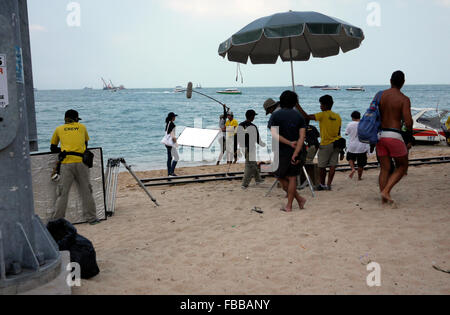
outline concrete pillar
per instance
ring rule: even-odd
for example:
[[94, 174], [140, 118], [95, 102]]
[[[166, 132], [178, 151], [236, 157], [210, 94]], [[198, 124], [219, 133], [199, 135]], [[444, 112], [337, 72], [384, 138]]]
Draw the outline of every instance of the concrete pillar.
[[[8, 293], [15, 294], [42, 284], [58, 274], [61, 261], [57, 245], [34, 212], [30, 157], [28, 112], [27, 107], [26, 81], [24, 72], [23, 51], [29, 51], [29, 41], [24, 42], [27, 46], [24, 50], [22, 39], [21, 20], [29, 17], [20, 15], [19, 2], [26, 3], [18, 0], [3, 0], [0, 9], [0, 148], [0, 293]], [[30, 103], [29, 106], [34, 108], [34, 103]]]

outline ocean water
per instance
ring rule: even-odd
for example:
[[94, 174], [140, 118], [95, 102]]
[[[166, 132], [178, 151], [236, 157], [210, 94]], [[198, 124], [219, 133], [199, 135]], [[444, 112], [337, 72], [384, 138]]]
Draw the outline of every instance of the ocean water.
[[[187, 99], [185, 93], [174, 93], [172, 88], [166, 89], [133, 89], [114, 92], [99, 90], [40, 90], [35, 92], [39, 152], [49, 152], [51, 135], [57, 126], [64, 123], [64, 112], [69, 109], [77, 109], [82, 119], [82, 123], [86, 125], [91, 139], [89, 143], [89, 147], [102, 147], [105, 161], [110, 158], [123, 157], [136, 170], [164, 169], [166, 164], [166, 149], [160, 142], [164, 134], [165, 118], [170, 111], [179, 115], [176, 121], [178, 135], [186, 127], [218, 128], [219, 116], [224, 112], [221, 105], [195, 93], [191, 99]], [[351, 120], [350, 114], [356, 110], [364, 113], [377, 91], [388, 88], [388, 86], [365, 86], [366, 92], [349, 92], [342, 86], [340, 91], [324, 91], [307, 87], [297, 87], [295, 91], [299, 94], [300, 102], [306, 112], [313, 114], [320, 111], [319, 99], [322, 95], [329, 94], [333, 96], [335, 103], [333, 110], [341, 115], [344, 129]], [[270, 97], [277, 100], [283, 91], [291, 87], [257, 87], [251, 88], [239, 87], [243, 95], [220, 95], [215, 92], [224, 88], [204, 88], [198, 91], [217, 99], [231, 108], [239, 122], [245, 121], [245, 112], [249, 109], [254, 109], [259, 114], [254, 123], [258, 126], [264, 141], [270, 141], [270, 136], [266, 126], [268, 119], [262, 107], [265, 100]], [[410, 97], [413, 107], [436, 107], [450, 109], [450, 85], [417, 85], [404, 87], [403, 92]], [[210, 150], [195, 150], [184, 148], [180, 151], [182, 158], [178, 166], [189, 166], [207, 164], [214, 164], [219, 146], [216, 142]], [[262, 159], [268, 158], [267, 149], [262, 149], [259, 153]]]

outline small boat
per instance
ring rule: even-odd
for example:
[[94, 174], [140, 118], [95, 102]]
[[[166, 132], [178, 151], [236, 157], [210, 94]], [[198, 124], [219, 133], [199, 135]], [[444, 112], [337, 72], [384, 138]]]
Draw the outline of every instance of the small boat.
[[185, 89], [181, 86], [176, 86], [174, 90], [175, 93], [180, 93], [185, 91]]
[[237, 95], [239, 95], [243, 93], [237, 89], [225, 89], [227, 90], [217, 91], [218, 94], [220, 94]]
[[194, 88], [197, 89], [202, 89], [202, 86], [200, 84], [196, 84], [198, 85]]
[[326, 87], [321, 89], [321, 90], [326, 91], [337, 91], [341, 90], [341, 88], [336, 86], [337, 87]]
[[360, 91], [364, 92], [365, 90], [365, 88], [361, 86], [354, 86], [356, 87], [352, 87], [345, 89], [348, 91]]
[[448, 114], [450, 111], [448, 110], [439, 110], [432, 108], [411, 108], [412, 116], [414, 124], [413, 125], [413, 135], [416, 141], [424, 142], [434, 144], [440, 143], [442, 141], [446, 141], [446, 133], [442, 129]]
[[311, 86], [310, 88], [316, 89], [320, 89], [327, 88], [330, 86], [328, 85], [324, 85], [320, 86]]
[[103, 82], [103, 90], [107, 90], [110, 91], [115, 92], [119, 90], [123, 90], [126, 88], [122, 85], [121, 85], [118, 87], [113, 84], [111, 80], [110, 79], [109, 84], [102, 78], [101, 78]]

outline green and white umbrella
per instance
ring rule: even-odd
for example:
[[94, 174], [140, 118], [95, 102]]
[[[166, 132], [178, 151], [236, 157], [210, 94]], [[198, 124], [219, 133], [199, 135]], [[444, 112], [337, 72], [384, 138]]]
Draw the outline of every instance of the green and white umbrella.
[[219, 46], [219, 55], [225, 58], [227, 56], [229, 61], [247, 64], [249, 57], [253, 64], [275, 64], [280, 56], [283, 62], [290, 61], [293, 85], [295, 91], [293, 71], [293, 61], [308, 61], [311, 56], [321, 58], [338, 55], [341, 49], [344, 53], [359, 47], [364, 39], [364, 33], [361, 29], [341, 20], [315, 12], [290, 12], [279, 13], [256, 20], [245, 27]]

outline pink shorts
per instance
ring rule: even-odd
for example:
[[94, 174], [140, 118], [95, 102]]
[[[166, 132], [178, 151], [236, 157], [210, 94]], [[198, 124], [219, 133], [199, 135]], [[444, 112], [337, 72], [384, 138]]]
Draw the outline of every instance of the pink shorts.
[[403, 157], [408, 155], [408, 151], [406, 146], [404, 142], [400, 140], [392, 138], [381, 138], [378, 143], [377, 146], [377, 152], [378, 156], [383, 157], [388, 156], [394, 158], [398, 158]]

